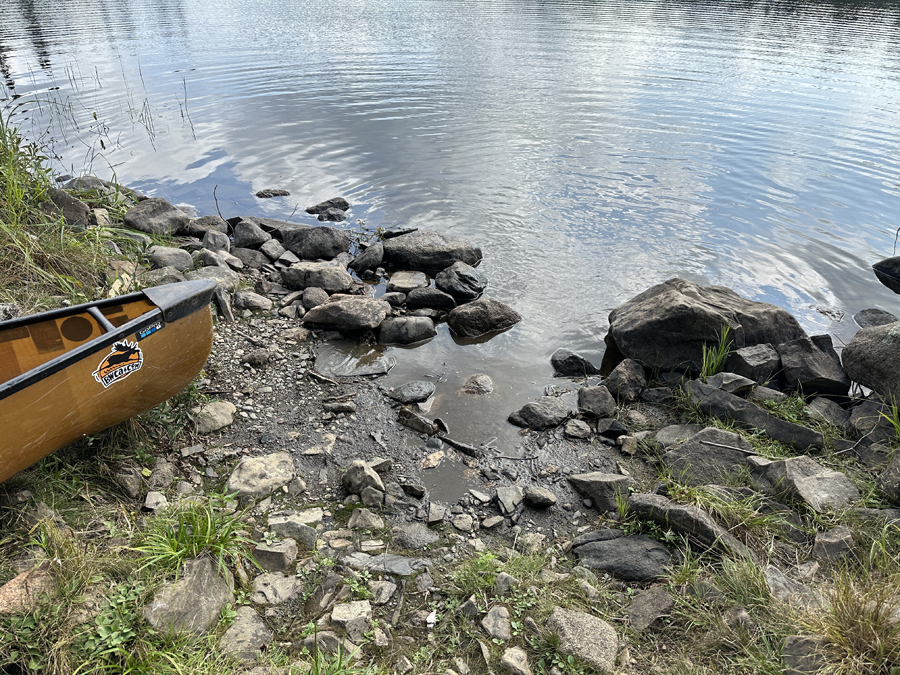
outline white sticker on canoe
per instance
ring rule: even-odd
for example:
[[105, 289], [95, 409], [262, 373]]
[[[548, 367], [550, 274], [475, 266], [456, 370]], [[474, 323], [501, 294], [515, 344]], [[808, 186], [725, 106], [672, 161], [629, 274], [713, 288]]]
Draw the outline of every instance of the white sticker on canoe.
[[127, 377], [141, 368], [143, 363], [143, 354], [136, 342], [121, 341], [113, 344], [111, 348], [111, 353], [107, 355], [92, 374], [98, 383], [107, 388], [114, 383]]

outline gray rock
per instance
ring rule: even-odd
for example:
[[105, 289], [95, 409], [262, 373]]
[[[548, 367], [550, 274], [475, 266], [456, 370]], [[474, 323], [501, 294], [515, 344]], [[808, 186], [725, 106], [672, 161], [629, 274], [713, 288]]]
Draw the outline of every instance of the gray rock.
[[320, 214], [330, 209], [334, 208], [342, 211], [346, 211], [351, 207], [348, 201], [342, 197], [334, 197], [319, 203], [313, 206], [308, 207], [304, 210], [309, 214]]
[[867, 328], [885, 325], [900, 321], [898, 317], [889, 312], [879, 309], [863, 309], [853, 316], [854, 320], [860, 328]]
[[827, 562], [835, 562], [845, 557], [853, 551], [853, 532], [846, 525], [839, 525], [826, 532], [817, 532], [812, 553], [814, 558]]
[[889, 502], [896, 506], [900, 506], [900, 453], [896, 453], [886, 468], [878, 475], [877, 481], [877, 485]]
[[518, 647], [509, 647], [502, 656], [500, 663], [501, 667], [512, 675], [532, 675], [532, 671], [529, 665], [527, 654], [524, 650]]
[[522, 320], [522, 316], [510, 307], [495, 299], [482, 297], [472, 302], [457, 307], [451, 311], [447, 317], [448, 326], [458, 336], [464, 338], [475, 338], [493, 332], [507, 330]]
[[470, 265], [463, 262], [457, 262], [438, 273], [435, 278], [435, 284], [438, 289], [454, 297], [464, 301], [477, 298], [487, 286], [488, 282], [487, 277]]
[[440, 537], [421, 523], [405, 523], [392, 528], [392, 535], [395, 542], [399, 547], [412, 550], [420, 549], [437, 542]]
[[406, 301], [406, 294], [397, 292], [393, 292], [389, 293], [384, 293], [380, 298], [391, 305], [392, 307], [397, 308], [402, 307]]
[[273, 307], [273, 302], [267, 298], [248, 290], [239, 290], [234, 294], [233, 305], [236, 309], [242, 309], [268, 311]]
[[666, 547], [658, 541], [645, 535], [634, 535], [587, 543], [575, 549], [583, 567], [590, 569], [598, 569], [615, 575], [627, 581], [650, 581], [662, 578], [666, 573], [666, 567], [671, 563], [671, 555]]
[[234, 246], [231, 251], [231, 254], [240, 261], [243, 266], [252, 269], [261, 269], [270, 263], [269, 258], [261, 251], [249, 248]]
[[52, 218], [62, 217], [68, 227], [84, 230], [89, 226], [91, 211], [89, 206], [64, 190], [54, 187], [50, 187], [47, 193], [48, 200], [41, 206], [41, 210]]
[[687, 388], [693, 403], [699, 407], [702, 412], [726, 420], [732, 420], [744, 426], [763, 430], [776, 440], [802, 450], [810, 447], [819, 448], [824, 446], [824, 440], [822, 434], [802, 426], [785, 421], [770, 414], [755, 404], [721, 390], [716, 389], [694, 379], [689, 383]]
[[802, 500], [811, 508], [817, 512], [824, 512], [830, 509], [838, 510], [859, 499], [859, 491], [845, 474], [825, 468], [809, 457], [804, 455], [783, 460], [772, 461], [759, 457], [750, 457], [749, 462], [751, 474], [759, 489], [777, 498], [783, 497]]
[[157, 268], [170, 267], [183, 271], [191, 267], [193, 260], [189, 252], [183, 249], [156, 245], [150, 248], [148, 252], [149, 259]]
[[453, 310], [456, 306], [456, 302], [452, 296], [435, 288], [426, 287], [428, 288], [417, 288], [410, 291], [407, 295], [407, 307], [411, 310], [423, 308], [429, 308], [444, 311], [448, 311]]
[[331, 614], [331, 622], [334, 624], [346, 629], [349, 624], [360, 619], [371, 622], [373, 611], [371, 606], [368, 600], [363, 600], [344, 603], [335, 605]]
[[495, 595], [502, 596], [509, 593], [520, 583], [518, 579], [504, 572], [501, 572], [496, 575], [493, 586], [493, 591]]
[[662, 459], [664, 465], [669, 468], [672, 475], [678, 482], [695, 486], [719, 483], [726, 483], [742, 469], [747, 466], [747, 457], [754, 454], [752, 446], [738, 434], [714, 428], [706, 428], [683, 443], [666, 453]]
[[148, 511], [154, 512], [164, 507], [168, 504], [168, 500], [164, 494], [160, 492], [151, 490], [147, 494], [144, 501], [143, 508]]
[[482, 374], [475, 374], [468, 377], [459, 391], [460, 394], [485, 395], [492, 393], [494, 389], [492, 380], [488, 375]]
[[565, 435], [572, 438], [587, 439], [591, 437], [592, 433], [591, 427], [586, 423], [581, 420], [575, 419], [570, 419], [566, 424], [564, 431]]
[[369, 555], [364, 553], [352, 553], [342, 558], [343, 564], [360, 571], [366, 571], [403, 576], [409, 576], [415, 573], [427, 564], [428, 560], [410, 558], [392, 554]]
[[781, 369], [781, 359], [776, 349], [771, 344], [765, 343], [745, 347], [732, 351], [726, 359], [725, 367], [727, 371], [747, 378], [760, 384], [771, 382], [778, 382]]
[[353, 287], [353, 279], [344, 267], [337, 265], [332, 262], [310, 262], [302, 261], [293, 264], [282, 272], [285, 285], [292, 290], [300, 290], [310, 287], [322, 288], [329, 293], [344, 293]]
[[201, 635], [205, 634], [217, 624], [221, 610], [228, 603], [234, 603], [233, 586], [230, 580], [219, 576], [215, 562], [208, 558], [199, 558], [185, 563], [180, 576], [176, 582], [164, 584], [155, 594], [153, 600], [143, 611], [144, 618], [157, 630], [168, 635], [186, 631]]
[[260, 246], [259, 250], [267, 256], [271, 260], [275, 261], [281, 258], [281, 256], [285, 254], [285, 249], [280, 242], [273, 238], [268, 240], [262, 244]]
[[284, 247], [295, 254], [302, 260], [331, 260], [342, 253], [349, 251], [350, 243], [349, 238], [342, 230], [325, 226], [304, 228], [297, 228], [289, 230], [284, 233]]
[[293, 511], [278, 511], [270, 514], [268, 518], [268, 528], [277, 535], [283, 537], [289, 537], [302, 544], [305, 550], [310, 551], [315, 550], [315, 544], [317, 536], [316, 530], [309, 525], [309, 518], [303, 512]]
[[859, 330], [843, 350], [841, 355], [844, 369], [851, 380], [875, 391], [887, 401], [894, 400], [900, 401], [900, 338], [900, 323], [893, 323]]
[[656, 434], [656, 442], [665, 449], [681, 442], [686, 441], [694, 436], [704, 429], [703, 425], [695, 424], [686, 424], [682, 425], [669, 425], [659, 430]]
[[197, 429], [199, 434], [207, 434], [221, 429], [228, 426], [233, 423], [233, 417], [236, 411], [236, 407], [231, 403], [226, 401], [216, 401], [202, 407], [197, 418]]
[[248, 457], [240, 461], [227, 481], [226, 490], [229, 494], [234, 494], [238, 498], [263, 498], [293, 480], [296, 474], [291, 456], [285, 452], [280, 452], [258, 457]]
[[162, 198], [150, 198], [139, 203], [125, 213], [124, 224], [130, 228], [147, 234], [169, 236], [178, 234], [187, 227], [190, 220], [189, 216]]
[[562, 348], [555, 351], [551, 357], [551, 364], [554, 369], [554, 377], [564, 377], [585, 378], [591, 375], [599, 374], [599, 370], [585, 358], [576, 353]]
[[628, 624], [635, 630], [642, 631], [650, 627], [660, 618], [669, 614], [674, 606], [674, 599], [664, 586], [655, 586], [651, 588], [636, 594], [627, 609]]
[[647, 385], [647, 382], [643, 367], [637, 362], [631, 359], [625, 359], [615, 367], [604, 381], [604, 385], [616, 400], [622, 402], [636, 402]]
[[329, 295], [324, 289], [316, 287], [307, 287], [302, 292], [302, 303], [305, 310], [309, 311], [318, 306], [327, 303], [329, 300]]
[[481, 621], [481, 625], [491, 638], [503, 641], [509, 641], [512, 637], [509, 611], [506, 607], [500, 606], [494, 606]]
[[388, 281], [386, 288], [386, 292], [400, 292], [408, 295], [412, 290], [419, 288], [428, 287], [429, 283], [428, 277], [422, 271], [405, 271], [401, 270], [393, 273]]
[[378, 529], [383, 529], [385, 526], [384, 522], [379, 516], [365, 508], [358, 508], [353, 510], [347, 526], [351, 529], [361, 529], [365, 530]]
[[231, 244], [229, 237], [226, 233], [212, 229], [203, 232], [202, 243], [204, 248], [214, 252], [222, 251], [226, 252], [230, 252]]
[[546, 509], [555, 505], [557, 501], [556, 495], [547, 488], [532, 486], [525, 488], [524, 499], [525, 503], [532, 508], [541, 509]]
[[258, 604], [279, 604], [296, 598], [302, 595], [305, 589], [305, 583], [294, 575], [287, 576], [280, 572], [260, 574], [253, 582], [253, 592], [250, 598], [251, 602]]
[[343, 331], [373, 329], [379, 327], [390, 312], [390, 307], [387, 303], [375, 298], [356, 296], [349, 296], [314, 307], [305, 314], [303, 320], [304, 325]]
[[696, 374], [700, 372], [703, 346], [717, 345], [722, 327], [729, 326], [733, 350], [759, 344], [782, 344], [805, 335], [797, 320], [784, 310], [768, 303], [759, 303], [742, 298], [729, 289], [715, 286], [703, 287], [683, 279], [671, 279], [651, 288], [613, 310], [609, 317], [610, 327], [609, 336], [622, 354], [648, 368], [658, 368], [664, 372], [675, 371]]
[[243, 218], [234, 226], [233, 233], [233, 244], [235, 248], [256, 249], [273, 237], [263, 230], [255, 219]]
[[370, 245], [351, 262], [348, 267], [358, 274], [367, 270], [374, 270], [382, 265], [384, 254], [383, 244], [380, 242], [376, 242]]
[[544, 396], [539, 401], [529, 403], [509, 415], [508, 421], [518, 426], [539, 430], [557, 426], [567, 419], [574, 412], [558, 397]]
[[788, 577], [776, 567], [769, 564], [763, 571], [764, 577], [770, 593], [779, 601], [788, 604], [796, 604], [806, 607], [816, 606], [818, 601], [812, 590], [807, 586]]
[[677, 533], [683, 534], [692, 541], [709, 548], [715, 548], [725, 552], [753, 559], [753, 554], [731, 534], [717, 523], [706, 513], [696, 506], [678, 504], [660, 495], [639, 493], [630, 495], [628, 503], [629, 511], [634, 513], [667, 529], [671, 529]]
[[786, 386], [790, 390], [802, 391], [806, 395], [825, 395], [845, 397], [849, 391], [850, 381], [843, 369], [839, 358], [833, 348], [831, 338], [828, 334], [810, 337], [802, 337], [777, 346], [782, 365], [782, 372]]
[[427, 272], [439, 272], [458, 262], [463, 262], [469, 265], [477, 265], [482, 257], [481, 250], [464, 240], [454, 237], [441, 235], [435, 232], [422, 230], [391, 238], [383, 242], [385, 259], [401, 269], [419, 270]]
[[397, 585], [391, 582], [383, 580], [374, 580], [369, 582], [368, 587], [371, 594], [371, 603], [376, 606], [380, 606], [389, 602], [397, 588]]
[[522, 502], [524, 498], [524, 490], [518, 486], [512, 486], [508, 487], [497, 487], [497, 497], [499, 508], [504, 515], [510, 515], [514, 513], [516, 509]]
[[432, 338], [437, 334], [432, 319], [425, 317], [399, 317], [386, 319], [379, 328], [379, 344], [411, 344]]
[[227, 236], [229, 229], [228, 223], [218, 215], [207, 215], [190, 220], [186, 230], [186, 234], [202, 239], [207, 232], [212, 231], [221, 233]]
[[219, 287], [226, 292], [230, 292], [234, 291], [241, 279], [240, 275], [224, 267], [215, 266], [213, 267], [204, 267], [200, 269], [187, 271], [184, 275], [184, 279], [188, 280], [205, 279], [211, 279], [216, 281]]
[[371, 467], [368, 463], [360, 459], [351, 462], [341, 479], [344, 489], [350, 494], [360, 494], [366, 487], [371, 487], [382, 492], [385, 492], [385, 486], [380, 477]]
[[451, 521], [452, 525], [457, 529], [463, 532], [470, 532], [473, 530], [474, 520], [471, 515], [463, 513], [454, 516]]
[[810, 402], [808, 406], [808, 410], [811, 416], [840, 428], [849, 428], [851, 420], [851, 415], [838, 404], [830, 399], [823, 397], [817, 397]]
[[432, 382], [418, 381], [412, 381], [404, 384], [398, 387], [388, 390], [387, 394], [392, 399], [402, 404], [409, 404], [424, 401], [434, 395], [435, 390], [435, 386]]
[[568, 480], [578, 493], [590, 499], [596, 509], [601, 512], [617, 511], [617, 500], [627, 499], [629, 487], [634, 483], [634, 479], [628, 476], [598, 472], [569, 475]]
[[885, 416], [891, 417], [891, 409], [877, 400], [866, 400], [852, 408], [850, 424], [860, 436], [864, 437], [871, 443], [890, 443], [896, 439], [896, 431], [891, 423]]
[[611, 417], [615, 414], [616, 406], [615, 400], [610, 393], [606, 386], [601, 385], [592, 387], [583, 387], [578, 390], [578, 405], [580, 410], [600, 418], [607, 418]]
[[819, 637], [794, 635], [785, 638], [781, 653], [781, 657], [784, 668], [784, 675], [811, 675], [821, 672], [828, 665], [825, 653], [825, 640]]
[[292, 539], [288, 538], [279, 542], [270, 544], [261, 543], [256, 546], [253, 554], [255, 559], [263, 569], [272, 572], [287, 572], [293, 564], [298, 554], [298, 548], [297, 543]]
[[272, 643], [274, 634], [251, 606], [240, 606], [237, 610], [237, 616], [234, 622], [225, 632], [220, 640], [220, 648], [223, 653], [232, 655], [244, 661], [253, 661], [257, 652], [262, 651]]
[[587, 613], [556, 607], [555, 606], [547, 622], [547, 628], [559, 637], [559, 649], [562, 653], [574, 656], [599, 672], [613, 672], [615, 668], [615, 661], [618, 650], [618, 638], [615, 630], [611, 625], [599, 618]]
[[755, 381], [740, 375], [728, 372], [722, 372], [707, 378], [706, 382], [708, 385], [735, 395], [742, 396], [750, 392], [756, 385]]

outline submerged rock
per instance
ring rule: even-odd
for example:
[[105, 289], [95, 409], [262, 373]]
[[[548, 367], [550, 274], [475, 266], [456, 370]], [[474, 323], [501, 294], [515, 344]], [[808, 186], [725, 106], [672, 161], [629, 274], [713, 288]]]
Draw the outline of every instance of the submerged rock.
[[585, 358], [570, 350], [562, 348], [555, 351], [551, 357], [551, 364], [554, 369], [554, 376], [559, 377], [578, 377], [582, 378], [592, 375], [599, 374], [599, 370]]
[[490, 298], [481, 298], [472, 302], [457, 307], [450, 312], [447, 318], [448, 325], [454, 333], [463, 338], [476, 338], [497, 331], [507, 330], [521, 321], [522, 317], [517, 312], [507, 305], [497, 300]]

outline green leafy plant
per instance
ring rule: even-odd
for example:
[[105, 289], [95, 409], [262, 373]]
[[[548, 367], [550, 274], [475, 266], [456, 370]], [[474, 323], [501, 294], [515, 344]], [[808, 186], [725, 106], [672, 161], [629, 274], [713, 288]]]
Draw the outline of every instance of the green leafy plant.
[[96, 667], [98, 661], [111, 664], [120, 662], [128, 655], [129, 647], [136, 637], [138, 632], [137, 628], [140, 618], [138, 606], [146, 591], [142, 582], [124, 583], [114, 587], [93, 623], [92, 629], [82, 636], [80, 646], [90, 659], [84, 666]]
[[702, 381], [706, 382], [707, 378], [712, 376], [722, 371], [726, 360], [731, 350], [732, 340], [729, 339], [731, 329], [730, 326], [723, 325], [718, 334], [718, 342], [714, 347], [709, 347], [704, 343], [702, 347], [702, 359], [700, 376]]
[[243, 558], [253, 559], [248, 553], [254, 543], [243, 531], [242, 519], [245, 512], [228, 512], [222, 508], [227, 496], [210, 496], [204, 503], [190, 502], [167, 510], [155, 517], [143, 538], [133, 549], [143, 555], [147, 559], [141, 569], [152, 566], [177, 571], [185, 561], [203, 554], [211, 555], [217, 562], [221, 572], [227, 563], [236, 564]]
[[480, 593], [490, 590], [493, 586], [496, 576], [501, 570], [500, 562], [494, 554], [489, 552], [482, 552], [461, 564], [453, 574], [452, 578], [455, 584], [466, 594], [473, 594]]

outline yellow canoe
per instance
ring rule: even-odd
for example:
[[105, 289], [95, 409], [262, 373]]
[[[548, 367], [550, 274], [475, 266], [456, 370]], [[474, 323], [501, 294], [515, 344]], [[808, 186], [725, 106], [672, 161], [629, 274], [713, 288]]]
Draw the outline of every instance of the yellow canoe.
[[68, 443], [100, 431], [151, 408], [173, 396], [189, 384], [205, 365], [212, 345], [213, 324], [209, 304], [215, 288], [215, 281], [199, 280], [148, 288], [141, 292], [0, 322], [0, 483]]

